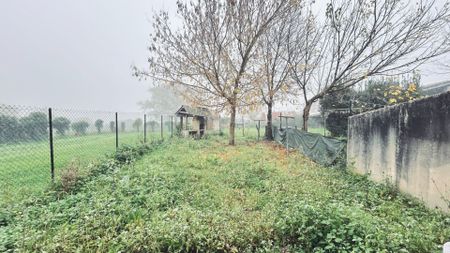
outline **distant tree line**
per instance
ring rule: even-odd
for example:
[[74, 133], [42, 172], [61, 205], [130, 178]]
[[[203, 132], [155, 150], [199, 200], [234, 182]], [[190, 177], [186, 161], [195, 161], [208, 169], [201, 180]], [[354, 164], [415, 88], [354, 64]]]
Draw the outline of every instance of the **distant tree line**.
[[[41, 112], [31, 112], [28, 116], [22, 117], [18, 117], [7, 115], [0, 115], [0, 143], [11, 143], [27, 141], [36, 141], [48, 138], [48, 131], [49, 127], [48, 122], [48, 114]], [[68, 119], [64, 117], [58, 117], [53, 119], [53, 127], [56, 133], [62, 136], [65, 136], [70, 128], [74, 131], [76, 135], [85, 135], [90, 124], [85, 121], [81, 121], [73, 123]]]
[[48, 131], [48, 116], [44, 113], [38, 112], [34, 112], [25, 117], [19, 118], [13, 116], [5, 115], [0, 115], [0, 143], [16, 142], [20, 141], [39, 140], [46, 138]]
[[[8, 115], [4, 115], [0, 114], [0, 144], [7, 143], [14, 143], [30, 141], [37, 141], [47, 139], [49, 131], [48, 116], [46, 113], [40, 112], [33, 112], [24, 117], [19, 117]], [[86, 135], [90, 126], [90, 125], [87, 121], [83, 120], [72, 122], [67, 118], [63, 117], [57, 117], [52, 119], [53, 130], [60, 136], [66, 136], [71, 129], [75, 136], [79, 136]], [[105, 122], [101, 119], [97, 119], [94, 124], [94, 126], [98, 134], [101, 134], [105, 126]], [[143, 120], [139, 118], [134, 120], [132, 125], [134, 130], [138, 132], [143, 129]], [[114, 133], [116, 129], [116, 124], [114, 120], [109, 123], [109, 129], [111, 133]], [[120, 122], [120, 132], [126, 132], [126, 122]], [[153, 124], [149, 124], [153, 129]]]

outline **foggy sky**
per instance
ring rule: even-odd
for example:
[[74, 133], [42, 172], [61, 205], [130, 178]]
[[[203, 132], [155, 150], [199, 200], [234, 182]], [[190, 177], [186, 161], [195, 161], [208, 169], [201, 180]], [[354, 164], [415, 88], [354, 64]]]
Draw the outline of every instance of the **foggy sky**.
[[[132, 76], [131, 65], [146, 67], [148, 41], [151, 30], [150, 21], [153, 11], [161, 9], [174, 11], [176, 0], [38, 0], [20, 0], [8, 1], [0, 1], [0, 103], [19, 105], [24, 105], [79, 109], [122, 111], [138, 111], [137, 102], [148, 98], [147, 90], [150, 81], [140, 82]], [[423, 82], [428, 83], [448, 79], [449, 77], [423, 72]]]
[[0, 1], [0, 103], [39, 106], [53, 106], [62, 108], [131, 111], [138, 110], [137, 102], [148, 97], [147, 92], [149, 82], [140, 82], [132, 76], [131, 65], [146, 66], [148, 40], [151, 29], [150, 20], [154, 10], [173, 8], [175, 1], [153, 0], [94, 0], [16, 0], [12, 1]]

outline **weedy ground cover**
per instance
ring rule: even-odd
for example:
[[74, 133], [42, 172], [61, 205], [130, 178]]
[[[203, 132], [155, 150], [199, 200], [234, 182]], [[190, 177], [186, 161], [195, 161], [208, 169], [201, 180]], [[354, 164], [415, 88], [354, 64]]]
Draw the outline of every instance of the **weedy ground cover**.
[[[119, 168], [103, 171], [92, 180], [87, 181], [66, 193], [42, 199], [33, 199], [4, 211], [3, 227], [0, 220], [0, 249], [27, 252], [246, 252], [439, 252], [443, 242], [450, 239], [450, 217], [436, 211], [427, 209], [420, 203], [399, 193], [394, 188], [373, 183], [363, 176], [354, 175], [341, 169], [321, 167], [296, 152], [287, 154], [285, 150], [271, 143], [258, 143], [242, 139], [236, 147], [226, 145], [226, 138], [213, 137], [207, 140], [173, 140], [160, 145], [135, 163], [127, 163]], [[129, 154], [122, 152], [114, 160], [127, 161]]]

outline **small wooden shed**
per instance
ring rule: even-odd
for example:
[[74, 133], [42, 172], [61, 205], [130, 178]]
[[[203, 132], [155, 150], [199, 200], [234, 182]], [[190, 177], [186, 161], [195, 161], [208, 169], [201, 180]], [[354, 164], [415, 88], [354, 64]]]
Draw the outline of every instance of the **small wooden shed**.
[[201, 137], [205, 135], [209, 131], [214, 131], [220, 129], [219, 124], [219, 116], [215, 115], [209, 110], [207, 108], [199, 107], [193, 107], [185, 105], [182, 105], [175, 114], [176, 116], [180, 118], [180, 127], [182, 136], [190, 136]]

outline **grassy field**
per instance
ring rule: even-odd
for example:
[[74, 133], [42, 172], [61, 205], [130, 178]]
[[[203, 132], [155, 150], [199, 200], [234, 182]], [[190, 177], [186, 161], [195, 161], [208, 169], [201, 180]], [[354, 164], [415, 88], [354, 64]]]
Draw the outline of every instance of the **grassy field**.
[[[48, 141], [41, 141], [10, 145], [0, 145], [0, 187], [0, 205], [12, 203], [22, 200], [24, 196], [28, 196], [31, 194], [40, 193], [48, 187], [51, 181], [50, 174], [50, 169], [49, 146]], [[72, 162], [82, 163], [86, 164], [107, 154], [115, 151], [115, 134], [105, 133], [103, 134], [94, 134], [76, 137], [72, 136], [66, 137], [56, 136], [54, 144], [55, 160], [55, 172], [58, 178], [60, 169], [66, 166]], [[119, 142], [121, 144], [135, 145], [143, 140], [142, 133], [120, 133]], [[252, 140], [257, 140], [257, 131], [255, 126], [248, 126], [245, 130], [241, 128], [236, 128], [236, 137], [241, 139]], [[152, 133], [147, 133], [148, 141], [161, 139], [159, 131]], [[310, 129], [310, 132], [323, 134], [323, 129]], [[264, 136], [264, 130], [261, 126], [260, 137], [262, 140]], [[171, 134], [166, 130], [164, 135], [167, 139]], [[226, 136], [228, 129], [223, 129]]]
[[[248, 126], [243, 132], [242, 128], [236, 128], [236, 134], [235, 132], [236, 137], [240, 139], [253, 140], [257, 140], [258, 136], [258, 132], [255, 126]], [[308, 132], [327, 136], [331, 136], [330, 135], [329, 131], [328, 131], [323, 128], [310, 128], [309, 127]], [[260, 138], [263, 139], [264, 137], [265, 129], [264, 131], [264, 126], [261, 126], [260, 133]], [[228, 134], [228, 129], [223, 129], [224, 134]], [[302, 128], [298, 128], [299, 130]]]
[[294, 151], [287, 155], [285, 150], [269, 143], [255, 143], [239, 136], [239, 145], [233, 147], [226, 145], [225, 138], [211, 137], [208, 141], [174, 140], [164, 143], [136, 163], [97, 177], [64, 197], [42, 201], [38, 199], [8, 210], [3, 228], [0, 221], [0, 249], [11, 248], [21, 252], [441, 252], [440, 246], [450, 239], [450, 218], [436, 211], [427, 210], [422, 204], [402, 195], [392, 188], [374, 184], [365, 177], [351, 174], [336, 168], [322, 168]]
[[[0, 145], [0, 205], [20, 201], [23, 197], [32, 194], [41, 192], [48, 187], [51, 181], [50, 166], [49, 144], [47, 140], [38, 142], [32, 142], [10, 145]], [[72, 136], [65, 137], [55, 136], [54, 145], [55, 175], [58, 177], [60, 169], [72, 162], [75, 161], [84, 165], [109, 153], [115, 151], [115, 134], [106, 133], [104, 134], [94, 134], [76, 137]], [[119, 133], [119, 145], [135, 145], [143, 140], [142, 133]], [[148, 141], [160, 139], [159, 133], [148, 133]]]
[[[43, 141], [28, 142], [17, 144], [6, 144], [0, 145], [0, 206], [19, 202], [25, 197], [35, 194], [40, 194], [51, 184], [49, 143], [47, 139]], [[115, 151], [115, 134], [109, 133], [91, 134], [84, 136], [69, 136], [63, 137], [56, 134], [54, 144], [55, 177], [58, 177], [61, 169], [73, 162], [85, 165], [91, 162]], [[129, 132], [127, 133], [119, 133], [119, 145], [135, 145], [143, 141], [143, 133]], [[248, 128], [244, 130], [245, 138], [257, 140], [257, 131], [253, 128]], [[151, 132], [150, 130], [147, 134], [147, 139], [149, 142], [160, 140], [161, 136], [159, 131]], [[163, 134], [165, 139], [171, 137], [170, 130], [165, 129]], [[238, 129], [237, 131], [238, 138], [242, 138], [242, 129]]]

